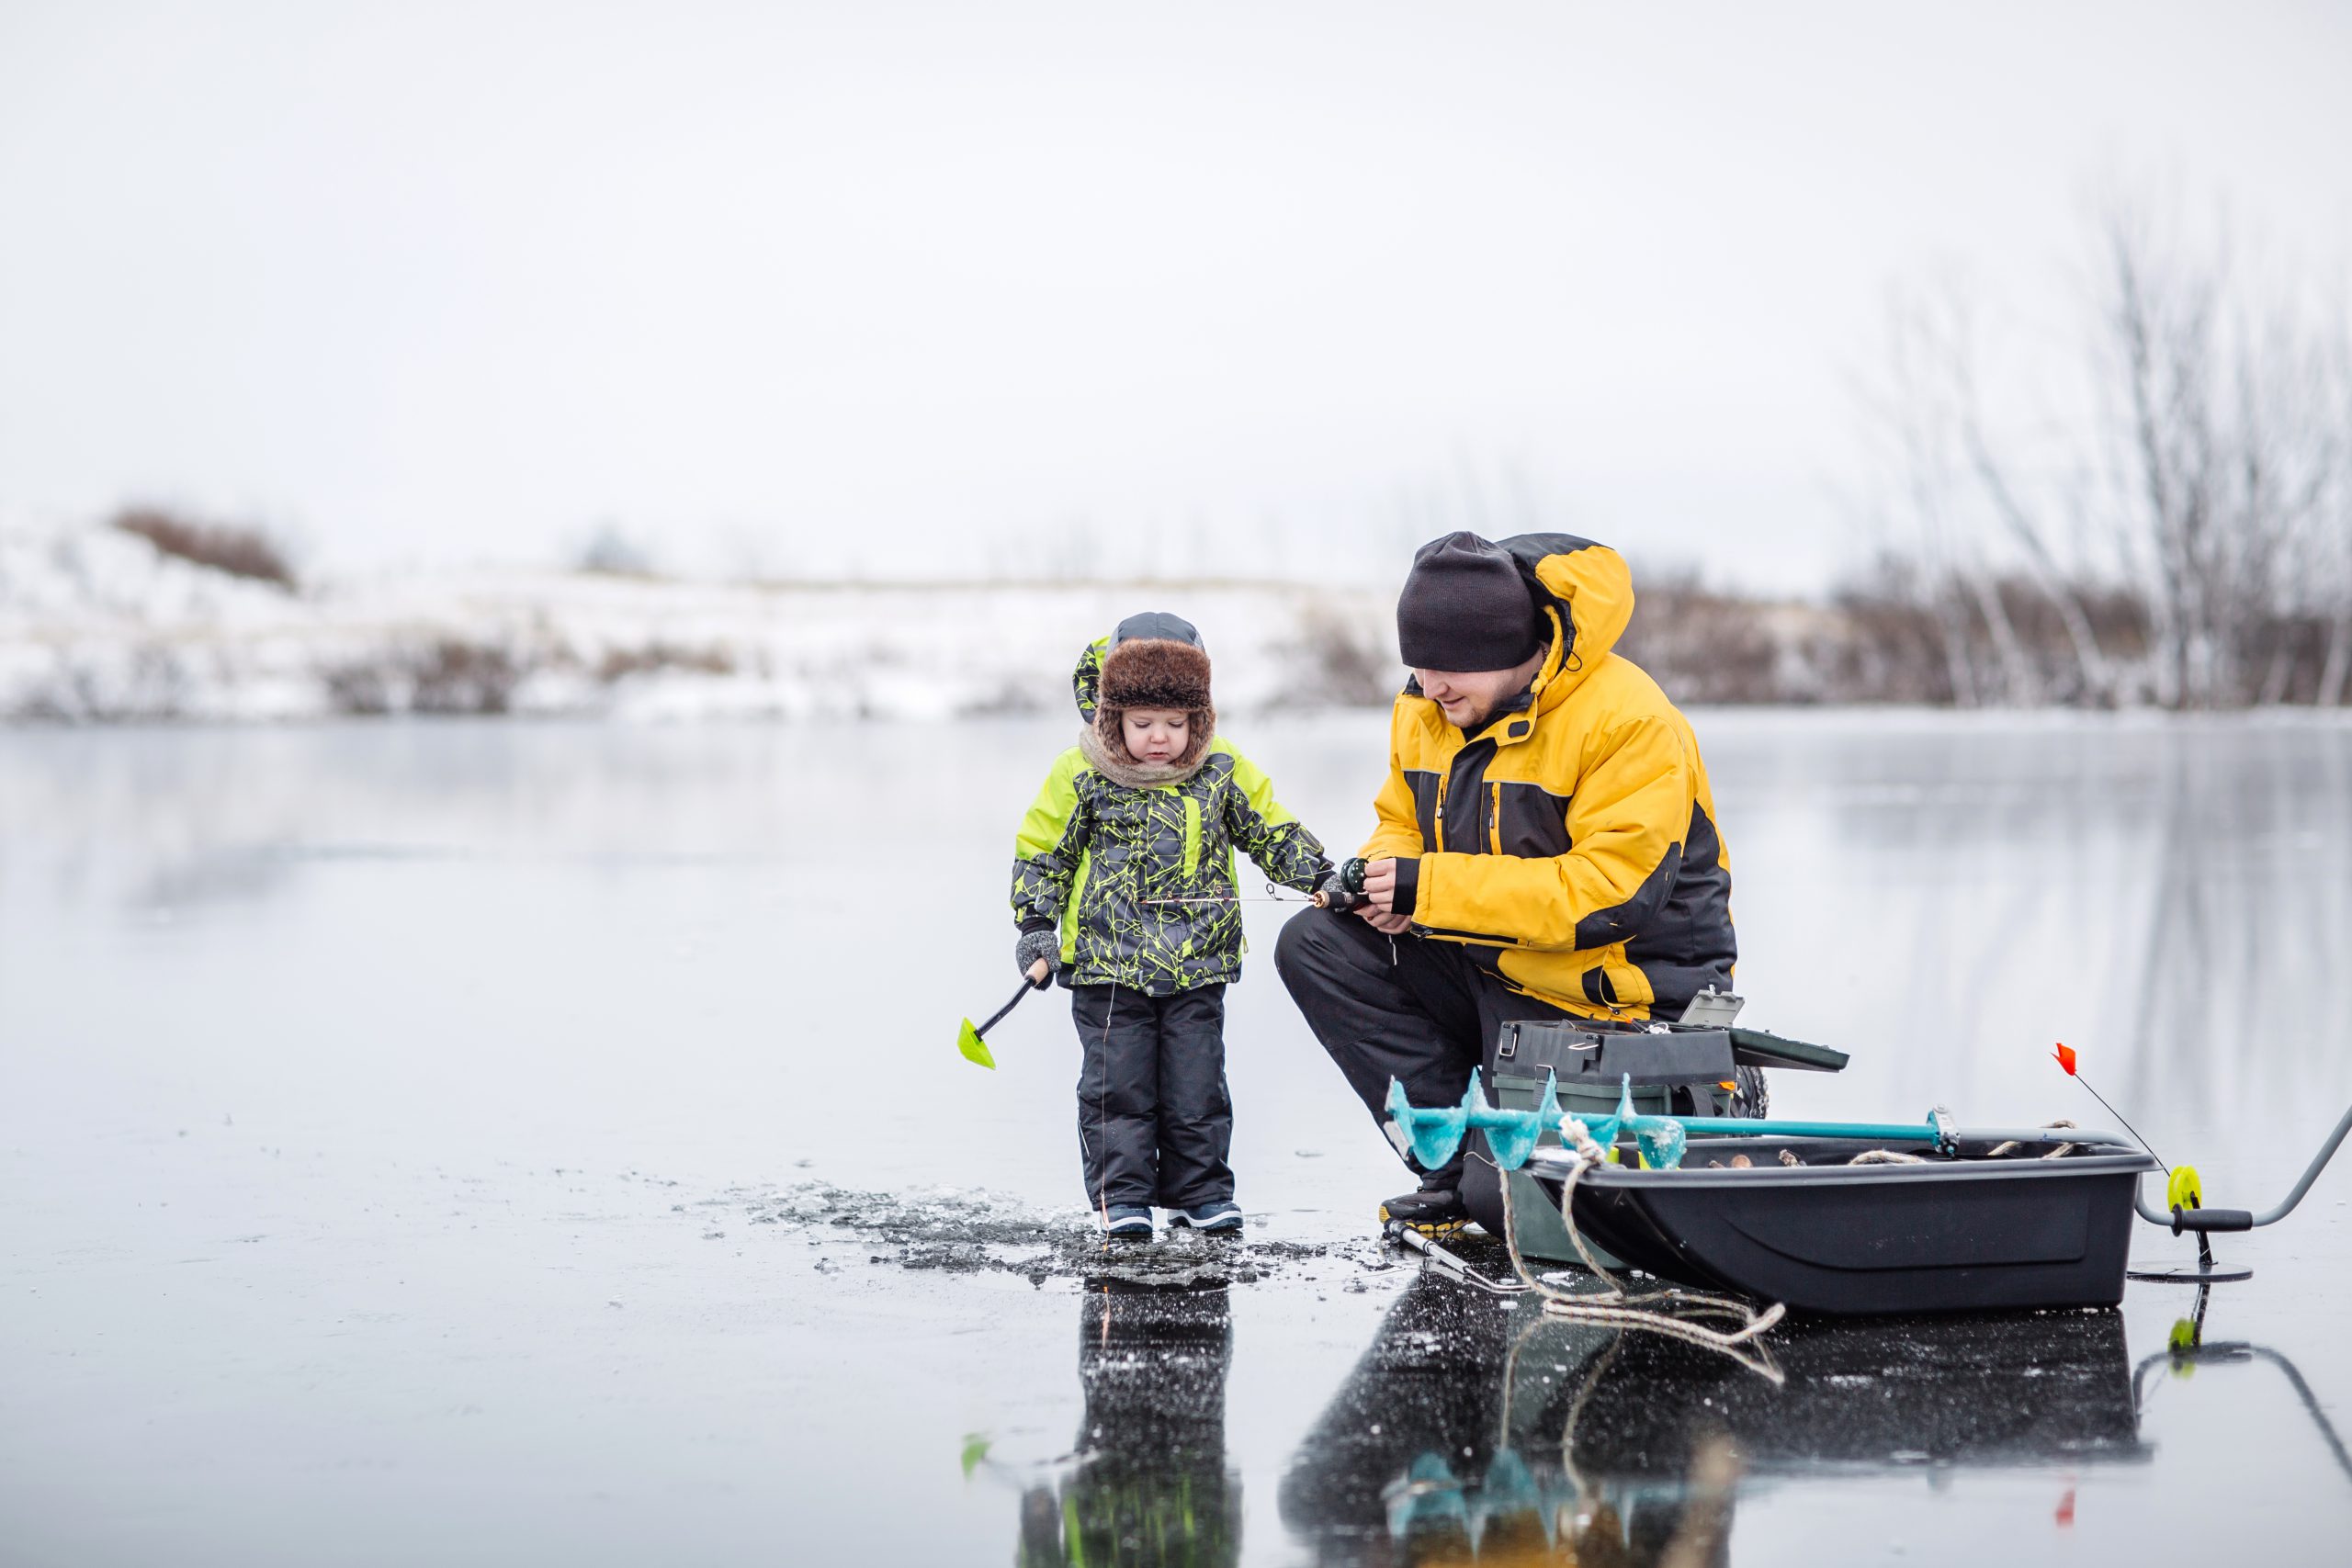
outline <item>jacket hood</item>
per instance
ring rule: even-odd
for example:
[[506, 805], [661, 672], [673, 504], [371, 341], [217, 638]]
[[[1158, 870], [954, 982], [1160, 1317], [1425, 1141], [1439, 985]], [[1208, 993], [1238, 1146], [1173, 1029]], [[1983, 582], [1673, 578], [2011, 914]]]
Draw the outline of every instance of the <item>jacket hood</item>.
[[1205, 643], [1191, 622], [1168, 612], [1144, 612], [1122, 620], [1111, 634], [1094, 640], [1082, 649], [1072, 674], [1073, 697], [1083, 724], [1093, 726], [1099, 703], [1102, 661], [1118, 642], [1140, 639], [1163, 639], [1183, 642], [1205, 651]]
[[1622, 556], [1609, 547], [1566, 534], [1528, 534], [1497, 541], [1514, 558], [1536, 604], [1558, 621], [1553, 649], [1535, 683], [1539, 698], [1566, 696], [1606, 657], [1628, 626], [1635, 603], [1630, 571]]
[[[1607, 657], [1629, 623], [1635, 602], [1628, 566], [1615, 549], [1566, 534], [1528, 534], [1496, 541], [1511, 556], [1538, 610], [1553, 626], [1550, 647], [1529, 692], [1506, 704], [1498, 713], [1549, 708], [1566, 697]], [[1408, 679], [1405, 693], [1417, 698], [1422, 694], [1417, 675]]]

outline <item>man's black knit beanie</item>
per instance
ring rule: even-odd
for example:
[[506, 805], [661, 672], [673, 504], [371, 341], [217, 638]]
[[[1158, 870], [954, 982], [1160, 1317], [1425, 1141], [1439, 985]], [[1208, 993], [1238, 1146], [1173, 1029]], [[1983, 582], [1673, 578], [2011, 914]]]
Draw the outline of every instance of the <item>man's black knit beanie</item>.
[[1427, 544], [1418, 552], [1397, 604], [1399, 646], [1403, 662], [1410, 668], [1462, 672], [1512, 669], [1533, 657], [1542, 645], [1534, 603], [1510, 552], [1475, 534], [1459, 531]]

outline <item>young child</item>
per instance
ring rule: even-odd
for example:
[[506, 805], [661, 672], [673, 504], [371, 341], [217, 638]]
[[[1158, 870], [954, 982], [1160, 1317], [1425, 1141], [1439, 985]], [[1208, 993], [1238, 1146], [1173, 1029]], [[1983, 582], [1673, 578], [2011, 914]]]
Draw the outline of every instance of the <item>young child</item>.
[[1073, 681], [1083, 726], [1077, 745], [1060, 755], [1019, 829], [1012, 889], [1019, 966], [1042, 987], [1057, 972], [1070, 991], [1084, 1064], [1077, 1089], [1087, 1192], [1110, 1236], [1149, 1238], [1154, 1204], [1171, 1211], [1171, 1224], [1226, 1233], [1242, 1228], [1230, 1167], [1231, 1106], [1224, 1074], [1224, 990], [1239, 975], [1242, 930], [1232, 851], [1241, 849], [1274, 881], [1311, 893], [1337, 881], [1318, 840], [1275, 801], [1269, 778], [1216, 733], [1208, 657], [1195, 628], [1172, 614], [1133, 615], [1083, 653]]

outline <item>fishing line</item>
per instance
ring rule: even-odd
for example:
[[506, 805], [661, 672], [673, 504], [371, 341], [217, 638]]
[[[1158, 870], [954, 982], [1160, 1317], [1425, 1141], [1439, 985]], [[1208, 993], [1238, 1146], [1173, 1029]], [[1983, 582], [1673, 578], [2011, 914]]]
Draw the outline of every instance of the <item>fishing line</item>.
[[2061, 1042], [2054, 1045], [2052, 1058], [2067, 1075], [2093, 1096], [2109, 1114], [2114, 1116], [2170, 1176], [2172, 1168], [2136, 1129], [2079, 1073], [2076, 1054]]
[[1285, 891], [1273, 883], [1268, 882], [1264, 896], [1242, 895], [1159, 897], [1138, 900], [1146, 906], [1177, 905], [1217, 905], [1252, 903], [1270, 903], [1312, 905], [1317, 901], [1315, 896]]

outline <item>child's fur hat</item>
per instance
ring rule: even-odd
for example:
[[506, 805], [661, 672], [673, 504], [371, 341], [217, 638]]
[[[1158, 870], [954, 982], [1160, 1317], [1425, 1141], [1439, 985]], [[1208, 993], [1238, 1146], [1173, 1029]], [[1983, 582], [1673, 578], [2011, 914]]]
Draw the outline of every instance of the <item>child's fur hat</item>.
[[1159, 707], [1192, 710], [1211, 706], [1211, 663], [1205, 651], [1195, 645], [1169, 638], [1149, 637], [1126, 640], [1114, 646], [1102, 663], [1100, 690], [1102, 705], [1117, 708]]
[[1102, 661], [1095, 722], [1098, 734], [1114, 757], [1128, 758], [1121, 719], [1123, 710], [1139, 707], [1181, 709], [1190, 717], [1186, 749], [1176, 764], [1186, 767], [1199, 761], [1213, 738], [1216, 719], [1211, 693], [1211, 662], [1205, 651], [1193, 644], [1165, 637], [1139, 637], [1115, 643]]

